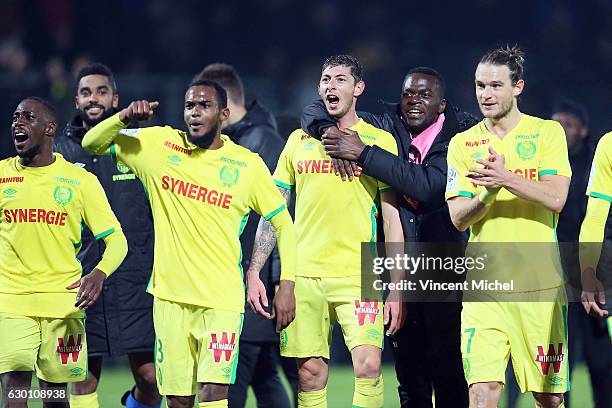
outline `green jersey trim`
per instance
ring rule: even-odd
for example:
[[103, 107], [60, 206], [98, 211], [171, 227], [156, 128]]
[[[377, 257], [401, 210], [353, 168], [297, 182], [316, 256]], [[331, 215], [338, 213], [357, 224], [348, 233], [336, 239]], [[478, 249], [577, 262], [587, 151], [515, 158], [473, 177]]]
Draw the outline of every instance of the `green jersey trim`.
[[97, 240], [98, 240], [107, 236], [115, 232], [115, 229], [113, 228], [109, 228], [111, 229], [102, 232], [94, 236], [96, 237], [93, 237]]
[[544, 169], [546, 170], [541, 170], [538, 172], [538, 176], [547, 175], [558, 175], [557, 170], [549, 169]]
[[282, 211], [286, 209], [286, 204], [282, 204], [281, 206], [267, 215], [264, 216], [264, 218], [267, 222], [268, 221], [276, 215]]
[[604, 194], [595, 192], [592, 192], [588, 195], [591, 197], [595, 198], [599, 198], [607, 201], [611, 203], [612, 203], [612, 197]]
[[289, 184], [287, 184], [275, 179], [274, 181], [276, 185], [285, 189], [289, 190], [293, 189], [293, 186]]
[[470, 192], [466, 191], [459, 191], [457, 194], [457, 196], [467, 197], [469, 198], [473, 198], [474, 196], [474, 194]]
[[[234, 360], [232, 368], [232, 373], [231, 377], [230, 384], [234, 383], [236, 378], [238, 361], [238, 357], [237, 354], [234, 358]], [[240, 329], [239, 333], [242, 333], [242, 331], [244, 320], [244, 313], [240, 313]]]
[[110, 146], [110, 152], [111, 158], [114, 164], [117, 164], [118, 162], [117, 156], [115, 143], [113, 141]]

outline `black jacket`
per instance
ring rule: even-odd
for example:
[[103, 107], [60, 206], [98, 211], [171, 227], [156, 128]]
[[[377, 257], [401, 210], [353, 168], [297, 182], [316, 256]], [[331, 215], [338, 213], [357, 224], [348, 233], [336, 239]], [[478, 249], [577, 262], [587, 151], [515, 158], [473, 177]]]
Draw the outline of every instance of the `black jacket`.
[[[405, 197], [398, 197], [400, 205], [400, 214], [405, 240], [409, 242], [454, 242], [466, 240], [466, 234], [460, 232], [453, 226], [444, 197], [446, 182], [447, 165], [446, 158], [449, 141], [455, 134], [465, 130], [477, 123], [477, 119], [471, 115], [460, 111], [447, 102], [443, 127], [421, 164], [413, 164], [408, 161], [411, 136], [402, 121], [399, 104], [380, 101], [384, 109], [384, 114], [373, 114], [365, 112], [357, 112], [359, 116], [372, 125], [388, 131], [395, 137], [398, 147], [398, 157], [377, 146], [366, 147], [359, 160], [363, 173], [380, 180], [394, 188], [396, 192]], [[336, 124], [328, 114], [322, 101], [318, 100], [305, 108], [301, 121], [302, 129], [314, 137], [319, 138], [325, 128]]]
[[[257, 102], [253, 101], [247, 108], [247, 113], [240, 121], [222, 130], [234, 142], [260, 155], [271, 172], [273, 172], [285, 142], [278, 134], [274, 117]], [[273, 322], [253, 313], [247, 304], [243, 330], [241, 336], [241, 341], [261, 342], [278, 341], [278, 336], [275, 331]], [[256, 232], [260, 216], [252, 211], [250, 216], [241, 236], [242, 256], [242, 266], [245, 273], [248, 269], [250, 262]], [[280, 264], [277, 251], [274, 252], [262, 270], [260, 276], [267, 289], [267, 294], [270, 304], [274, 295], [274, 286], [280, 281]]]
[[[82, 167], [96, 175], [105, 191], [112, 208], [120, 223], [128, 242], [129, 250], [125, 259], [117, 271], [106, 280], [101, 296], [95, 304], [87, 310], [87, 314], [104, 313], [116, 323], [122, 312], [152, 307], [152, 297], [145, 292], [153, 266], [154, 232], [151, 211], [143, 185], [126, 166], [116, 165], [109, 156], [89, 155], [80, 144], [86, 131], [82, 124], [82, 120], [77, 116], [70, 121], [61, 134], [56, 136], [54, 150], [62, 154], [65, 159]], [[99, 262], [104, 250], [103, 240], [96, 241], [89, 230], [85, 228], [82, 235], [83, 246], [78, 256], [82, 264], [84, 274], [89, 273]]]

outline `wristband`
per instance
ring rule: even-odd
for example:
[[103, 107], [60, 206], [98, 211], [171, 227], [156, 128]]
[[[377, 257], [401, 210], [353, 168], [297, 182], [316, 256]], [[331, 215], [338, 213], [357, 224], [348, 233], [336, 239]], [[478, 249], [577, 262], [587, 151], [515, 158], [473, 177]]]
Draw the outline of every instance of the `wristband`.
[[492, 192], [486, 189], [483, 189], [478, 196], [478, 200], [483, 203], [483, 204], [488, 205], [492, 204], [496, 199], [497, 193], [498, 195], [499, 190]]

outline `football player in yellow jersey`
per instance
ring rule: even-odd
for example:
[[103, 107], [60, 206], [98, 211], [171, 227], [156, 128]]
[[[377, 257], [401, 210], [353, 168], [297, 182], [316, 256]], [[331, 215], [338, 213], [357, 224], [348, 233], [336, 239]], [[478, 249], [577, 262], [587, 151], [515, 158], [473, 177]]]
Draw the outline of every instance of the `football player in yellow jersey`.
[[[362, 242], [376, 241], [377, 197], [380, 197], [386, 242], [403, 242], [403, 235], [395, 195], [386, 185], [366, 175], [359, 175], [350, 181], [344, 181], [336, 175], [331, 159], [326, 153], [322, 144], [299, 129], [292, 133], [282, 153], [274, 175], [277, 185], [284, 196], [289, 197], [291, 188], [296, 190], [296, 211], [295, 222], [299, 248], [296, 272], [296, 319], [281, 335], [281, 355], [298, 358], [299, 374], [298, 407], [327, 407], [326, 390], [331, 329], [336, 320], [343, 330], [345, 343], [351, 352], [355, 376], [353, 407], [383, 407], [383, 387], [381, 372], [381, 351], [384, 339], [383, 326], [388, 323], [388, 333], [393, 334], [401, 327], [403, 316], [401, 303], [394, 301], [385, 302], [383, 309], [380, 294], [372, 293], [361, 287], [360, 246]], [[361, 65], [353, 56], [339, 55], [328, 58], [323, 64], [319, 87], [319, 93], [330, 115], [337, 119], [338, 128], [357, 130], [364, 143], [375, 144], [397, 155], [397, 145], [391, 134], [368, 124], [358, 117], [355, 110], [356, 101], [365, 89]], [[254, 283], [263, 265], [274, 247], [274, 231], [269, 224], [261, 221], [257, 232], [253, 255], [247, 277], [248, 301], [254, 309], [264, 315], [268, 315], [263, 306], [267, 305], [264, 288]]]
[[[446, 196], [453, 224], [460, 230], [470, 229], [470, 242], [555, 242], [556, 219], [566, 200], [571, 174], [563, 131], [558, 123], [529, 116], [520, 112], [517, 105], [525, 84], [523, 77], [524, 53], [517, 47], [492, 50], [482, 57], [475, 72], [476, 97], [485, 120], [453, 138], [449, 146], [448, 161], [449, 166]], [[462, 315], [462, 350], [466, 378], [470, 387], [470, 407], [495, 407], [500, 397], [508, 358], [512, 357], [516, 378], [523, 392], [532, 392], [538, 407], [563, 407], [563, 394], [570, 385], [567, 369], [566, 308], [562, 281], [558, 279], [545, 287], [559, 296], [548, 302], [464, 303]], [[514, 262], [512, 271], [524, 273], [531, 265]], [[537, 280], [538, 271], [531, 275]]]
[[[598, 143], [593, 162], [589, 181], [586, 193], [589, 197], [586, 214], [580, 232], [580, 260], [582, 272], [582, 282], [583, 286], [582, 303], [587, 313], [602, 318], [608, 316], [609, 312], [604, 306], [606, 302], [604, 286], [596, 274], [596, 270], [600, 273], [606, 273], [609, 286], [611, 272], [609, 260], [602, 264], [602, 268], [598, 270], [599, 258], [602, 253], [609, 253], [612, 237], [604, 235], [607, 225], [611, 223], [610, 211], [612, 200], [612, 131], [603, 136]], [[604, 243], [604, 251], [602, 252], [602, 246], [594, 243]]]
[[215, 81], [203, 79], [191, 83], [185, 94], [184, 119], [188, 133], [167, 126], [135, 129], [124, 129], [131, 120], [148, 120], [159, 103], [142, 100], [133, 102], [125, 109], [91, 129], [83, 139], [84, 149], [98, 154], [108, 150], [112, 157], [130, 167], [145, 185], [151, 204], [155, 230], [154, 267], [148, 291], [154, 295], [154, 322], [157, 340], [155, 354], [158, 386], [161, 394], [166, 396], [170, 407], [192, 407], [197, 392], [201, 407], [227, 407], [228, 384], [233, 383], [236, 371], [239, 339], [244, 309], [244, 288], [242, 276], [240, 234], [252, 209], [271, 222], [279, 233], [279, 251], [281, 259], [281, 283], [273, 305], [279, 331], [293, 320], [295, 305], [293, 276], [295, 268], [295, 232], [286, 205], [262, 159], [256, 154], [234, 143], [226, 136], [221, 134], [221, 125], [229, 116], [226, 91]]
[[[54, 389], [43, 406], [69, 407], [66, 382], [82, 381], [86, 375], [87, 350], [83, 310], [92, 305], [100, 294], [105, 278], [117, 269], [127, 253], [127, 241], [99, 183], [94, 175], [68, 162], [61, 155], [52, 153], [53, 139], [57, 125], [54, 108], [44, 100], [33, 96], [23, 100], [14, 112], [11, 131], [18, 156], [0, 161], [0, 311], [0, 376], [5, 407], [22, 407], [28, 404], [18, 389], [30, 389], [32, 372], [36, 372], [41, 389]], [[81, 278], [81, 266], [75, 256], [80, 247], [82, 221], [86, 223], [97, 239], [105, 239], [106, 249], [102, 259], [90, 273]]]

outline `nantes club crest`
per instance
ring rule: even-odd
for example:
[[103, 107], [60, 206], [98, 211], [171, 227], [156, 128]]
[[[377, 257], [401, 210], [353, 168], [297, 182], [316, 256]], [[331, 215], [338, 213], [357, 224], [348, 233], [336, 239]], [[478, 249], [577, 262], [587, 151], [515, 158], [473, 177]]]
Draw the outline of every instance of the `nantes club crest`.
[[532, 141], [522, 141], [517, 144], [516, 148], [516, 152], [522, 160], [529, 160], [534, 157], [537, 149], [536, 144]]
[[73, 197], [73, 192], [71, 188], [67, 186], [57, 186], [53, 191], [53, 197], [57, 205], [64, 206], [70, 203]]
[[220, 171], [219, 175], [220, 179], [224, 186], [231, 187], [237, 183], [240, 177], [240, 173], [238, 169], [232, 166], [223, 166]]

